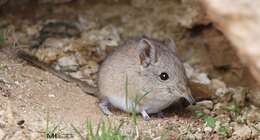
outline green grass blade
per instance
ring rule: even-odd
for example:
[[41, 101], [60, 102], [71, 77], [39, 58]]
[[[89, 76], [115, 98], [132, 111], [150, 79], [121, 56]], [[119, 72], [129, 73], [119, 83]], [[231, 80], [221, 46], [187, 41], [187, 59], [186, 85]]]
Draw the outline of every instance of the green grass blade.
[[125, 100], [126, 110], [128, 110], [128, 77], [126, 74], [125, 87]]
[[71, 126], [76, 133], [80, 138], [81, 140], [85, 140], [85, 139], [78, 129], [73, 125], [71, 123]]

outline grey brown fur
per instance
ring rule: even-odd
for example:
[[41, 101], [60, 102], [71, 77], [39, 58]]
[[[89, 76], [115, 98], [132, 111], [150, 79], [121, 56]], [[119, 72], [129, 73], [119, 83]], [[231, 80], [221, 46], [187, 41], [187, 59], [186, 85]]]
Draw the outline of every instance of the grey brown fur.
[[[145, 37], [140, 37], [142, 38], [132, 39], [127, 41], [107, 57], [101, 65], [98, 75], [98, 91], [96, 88], [92, 87], [81, 81], [63, 74], [51, 68], [23, 51], [18, 51], [18, 56], [45, 70], [49, 71], [55, 75], [67, 81], [75, 82], [88, 93], [94, 95], [100, 99], [100, 106], [102, 111], [107, 114], [112, 114], [106, 106], [110, 103], [115, 107], [127, 112], [131, 112], [134, 104], [136, 103], [136, 111], [142, 114], [145, 120], [150, 119], [148, 114], [157, 113], [168, 107], [182, 98], [185, 98], [190, 104], [194, 104], [195, 101], [191, 95], [190, 90], [188, 86], [184, 68], [182, 64], [176, 56], [175, 51], [175, 46], [168, 46], [157, 40]], [[135, 102], [136, 98], [144, 96], [140, 102]]]

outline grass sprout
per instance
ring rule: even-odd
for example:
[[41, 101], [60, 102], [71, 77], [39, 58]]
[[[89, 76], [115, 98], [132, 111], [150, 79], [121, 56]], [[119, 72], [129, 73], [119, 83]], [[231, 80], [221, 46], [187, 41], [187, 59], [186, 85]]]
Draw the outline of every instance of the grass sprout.
[[123, 122], [120, 123], [119, 126], [115, 127], [111, 125], [110, 121], [103, 121], [99, 123], [96, 129], [96, 131], [95, 132], [92, 126], [92, 123], [89, 121], [87, 121], [85, 127], [87, 134], [86, 138], [83, 137], [77, 129], [75, 129], [77, 134], [79, 134], [80, 137], [89, 140], [130, 140], [131, 138], [126, 136], [121, 132], [121, 128], [123, 124]]
[[124, 84], [125, 88], [125, 100], [126, 110], [130, 112], [131, 112], [131, 117], [134, 124], [135, 125], [137, 125], [137, 119], [138, 105], [144, 97], [148, 95], [151, 92], [149, 91], [144, 91], [146, 92], [142, 95], [140, 96], [136, 95], [138, 96], [135, 96], [133, 103], [131, 105], [131, 110], [129, 109], [128, 96], [128, 77], [126, 74], [125, 86]]
[[60, 123], [56, 124], [52, 126], [50, 125], [49, 114], [48, 112], [47, 115], [46, 124], [45, 133], [45, 137], [46, 139], [50, 138], [54, 138], [58, 136], [62, 136], [63, 135], [62, 132], [65, 128], [60, 128]]

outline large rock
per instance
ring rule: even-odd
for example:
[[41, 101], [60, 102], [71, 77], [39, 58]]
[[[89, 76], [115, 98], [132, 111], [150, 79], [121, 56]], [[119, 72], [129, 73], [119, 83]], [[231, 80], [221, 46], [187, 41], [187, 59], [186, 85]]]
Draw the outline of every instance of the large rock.
[[209, 17], [216, 25], [226, 36], [231, 42], [237, 51], [239, 56], [244, 64], [248, 66], [255, 78], [260, 82], [260, 45], [259, 47], [260, 41], [260, 11], [258, 10], [260, 6], [260, 1], [244, 0], [200, 0], [203, 4], [206, 10]]

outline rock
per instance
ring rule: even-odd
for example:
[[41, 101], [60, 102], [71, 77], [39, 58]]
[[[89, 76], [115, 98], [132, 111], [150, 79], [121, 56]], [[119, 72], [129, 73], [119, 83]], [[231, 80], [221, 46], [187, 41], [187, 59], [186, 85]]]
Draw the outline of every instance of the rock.
[[48, 97], [53, 98], [56, 96], [53, 94], [48, 94]]
[[250, 127], [246, 125], [242, 125], [236, 124], [234, 128], [234, 133], [233, 131], [232, 137], [233, 137], [237, 139], [244, 140], [250, 139], [251, 137], [251, 135], [252, 131]]
[[119, 28], [115, 28], [114, 26], [106, 26], [99, 30], [92, 30], [87, 32], [83, 32], [81, 36], [82, 40], [84, 40], [88, 41], [89, 44], [95, 45], [99, 45], [103, 51], [107, 46], [115, 47], [118, 46], [121, 39], [119, 34], [120, 32]]
[[[260, 5], [260, 1], [244, 0], [237, 0], [235, 1], [231, 0], [200, 0], [205, 8], [207, 12], [208, 16], [226, 36], [230, 40], [234, 47], [237, 51], [240, 58], [245, 65], [248, 66], [255, 78], [260, 82], [260, 45], [259, 47], [260, 41], [260, 27], [259, 29], [260, 22], [260, 13], [259, 9]], [[232, 5], [231, 7], [226, 5]]]
[[213, 96], [213, 92], [209, 87], [210, 82], [211, 82], [207, 76], [207, 74], [205, 73], [201, 73], [195, 72], [195, 71], [188, 63], [184, 63], [184, 66], [187, 77], [190, 79], [189, 82], [189, 83], [191, 90], [192, 94], [196, 100], [208, 99]]
[[198, 102], [197, 103], [196, 105], [205, 107], [210, 110], [214, 109], [213, 108], [213, 102], [209, 100], [206, 100]]
[[86, 59], [86, 55], [85, 57], [82, 53], [78, 52], [80, 50], [75, 50], [77, 51], [73, 50], [71, 51], [75, 52], [75, 56], [79, 65], [83, 66], [87, 64], [87, 61], [89, 58]]
[[210, 84], [210, 81], [206, 73], [200, 73], [193, 75], [194, 76], [190, 79], [193, 81], [197, 83], [206, 84], [204, 85]]
[[260, 107], [260, 88], [256, 88], [254, 89], [248, 94], [247, 95], [248, 98], [251, 103], [258, 107]]
[[214, 130], [210, 127], [205, 127], [204, 130], [204, 132], [209, 133], [213, 131]]
[[222, 81], [218, 79], [212, 79], [211, 82], [211, 88], [215, 90], [222, 88], [226, 88], [226, 84]]
[[83, 75], [81, 71], [76, 71], [78, 72], [73, 72], [69, 73], [71, 76], [77, 79], [82, 79], [83, 77]]
[[234, 94], [234, 89], [232, 88], [220, 88], [216, 90], [215, 95], [219, 97], [222, 97], [227, 96], [227, 98], [222, 99], [226, 101], [227, 101], [231, 99], [232, 97], [233, 92]]
[[91, 61], [88, 61], [86, 66], [82, 67], [81, 70], [84, 76], [89, 77], [90, 77], [91, 74], [94, 74], [98, 72], [98, 70], [99, 66], [98, 66], [97, 62], [93, 61], [89, 60]]
[[205, 99], [208, 99], [212, 97], [213, 96], [213, 92], [209, 87], [209, 86], [204, 84], [198, 83], [191, 81], [189, 81], [189, 83], [191, 90], [192, 94], [197, 101]]
[[62, 71], [77, 71], [79, 67], [79, 66], [77, 62], [76, 57], [74, 55], [70, 55], [68, 56], [64, 56], [58, 59], [57, 64], [60, 68]]
[[49, 64], [56, 60], [61, 56], [62, 56], [64, 47], [68, 45], [70, 41], [69, 39], [60, 39], [52, 38], [48, 38], [48, 39], [44, 41], [44, 42], [39, 48], [35, 54], [38, 59], [44, 62]]
[[39, 25], [29, 26], [29, 24], [27, 28], [24, 29], [26, 29], [26, 33], [30, 36], [35, 36], [39, 33], [40, 29], [40, 26]]

